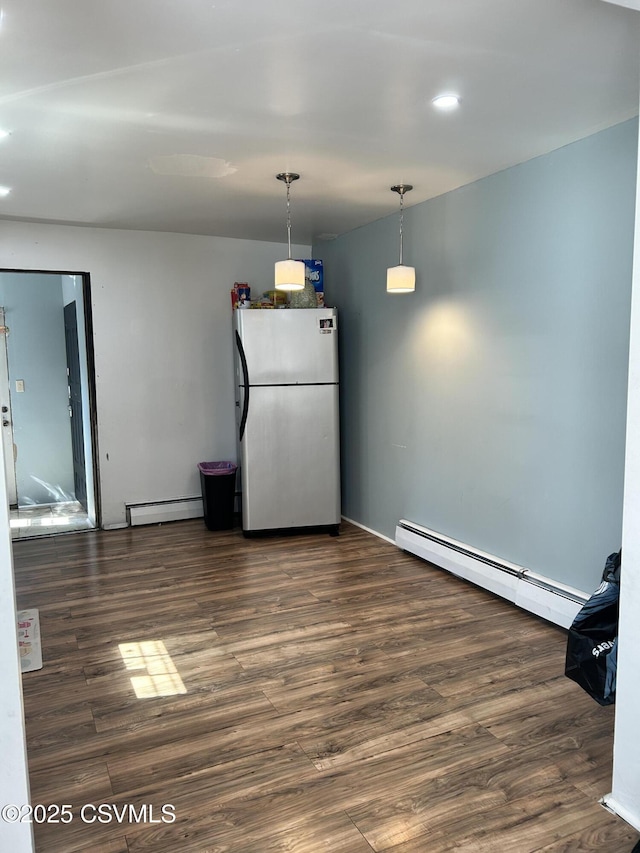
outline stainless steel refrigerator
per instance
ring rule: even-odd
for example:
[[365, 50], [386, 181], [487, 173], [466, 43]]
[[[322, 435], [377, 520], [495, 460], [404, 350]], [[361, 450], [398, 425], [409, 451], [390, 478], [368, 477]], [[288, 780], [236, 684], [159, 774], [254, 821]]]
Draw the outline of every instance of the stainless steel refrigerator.
[[234, 333], [236, 352], [236, 405], [243, 530], [247, 535], [294, 528], [323, 528], [337, 534], [340, 518], [340, 494], [337, 317], [335, 308], [313, 309], [238, 309], [234, 311]]

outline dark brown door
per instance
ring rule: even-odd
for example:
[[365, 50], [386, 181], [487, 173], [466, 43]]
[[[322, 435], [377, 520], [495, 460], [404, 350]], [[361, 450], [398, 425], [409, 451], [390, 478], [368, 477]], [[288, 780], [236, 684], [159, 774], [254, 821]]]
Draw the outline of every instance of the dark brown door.
[[86, 509], [87, 505], [86, 480], [82, 408], [82, 394], [78, 338], [76, 303], [72, 302], [64, 306], [64, 317], [69, 395], [69, 409], [71, 433], [75, 496], [77, 501]]

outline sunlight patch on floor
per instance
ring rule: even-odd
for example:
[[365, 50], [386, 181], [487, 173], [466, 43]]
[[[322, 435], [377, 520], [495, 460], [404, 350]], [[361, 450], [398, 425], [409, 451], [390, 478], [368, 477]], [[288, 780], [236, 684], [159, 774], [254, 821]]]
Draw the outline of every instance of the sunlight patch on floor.
[[68, 502], [21, 507], [10, 510], [10, 525], [12, 539], [31, 537], [91, 529], [95, 526], [89, 518], [86, 511], [79, 502]]
[[163, 641], [158, 640], [144, 641], [119, 644], [119, 649], [127, 670], [133, 671], [140, 670], [146, 671], [146, 675], [131, 676], [130, 680], [137, 697], [141, 699], [163, 696], [186, 694], [187, 690]]

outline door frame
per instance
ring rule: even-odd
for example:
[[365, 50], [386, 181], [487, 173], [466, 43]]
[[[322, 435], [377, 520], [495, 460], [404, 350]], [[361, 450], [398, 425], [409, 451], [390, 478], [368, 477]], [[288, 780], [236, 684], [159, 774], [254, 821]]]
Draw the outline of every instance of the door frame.
[[[15, 449], [14, 443], [12, 401], [9, 372], [7, 338], [8, 330], [5, 317], [5, 308], [0, 305], [0, 399], [2, 403], [2, 412], [0, 416], [2, 423], [2, 439], [5, 451], [5, 462], [4, 466], [7, 483], [9, 506], [13, 508], [17, 507], [17, 487]], [[10, 427], [10, 436], [4, 431]]]
[[0, 267], [0, 273], [12, 273], [80, 276], [82, 281], [83, 310], [85, 329], [85, 337], [84, 348], [80, 345], [80, 351], [85, 353], [87, 368], [87, 384], [88, 388], [89, 420], [88, 427], [90, 431], [91, 442], [94, 502], [95, 510], [95, 528], [101, 528], [102, 524], [101, 496], [98, 439], [94, 343], [90, 273], [85, 271], [69, 270], [33, 269]]

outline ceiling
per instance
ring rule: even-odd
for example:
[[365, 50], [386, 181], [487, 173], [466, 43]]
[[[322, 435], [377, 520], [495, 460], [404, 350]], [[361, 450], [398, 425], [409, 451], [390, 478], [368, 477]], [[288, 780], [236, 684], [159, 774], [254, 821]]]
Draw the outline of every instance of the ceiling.
[[[640, 12], [596, 0], [54, 0], [0, 0], [0, 126], [11, 134], [0, 142], [0, 183], [12, 188], [0, 202], [0, 218], [236, 237], [283, 242], [285, 238], [285, 187], [274, 176], [288, 169], [302, 174], [292, 189], [292, 238], [296, 244], [340, 234], [396, 211], [399, 197], [388, 190], [399, 181], [414, 184], [407, 207], [564, 145], [638, 114], [640, 69]], [[456, 112], [436, 112], [430, 100], [441, 92], [456, 92], [462, 100]]]

